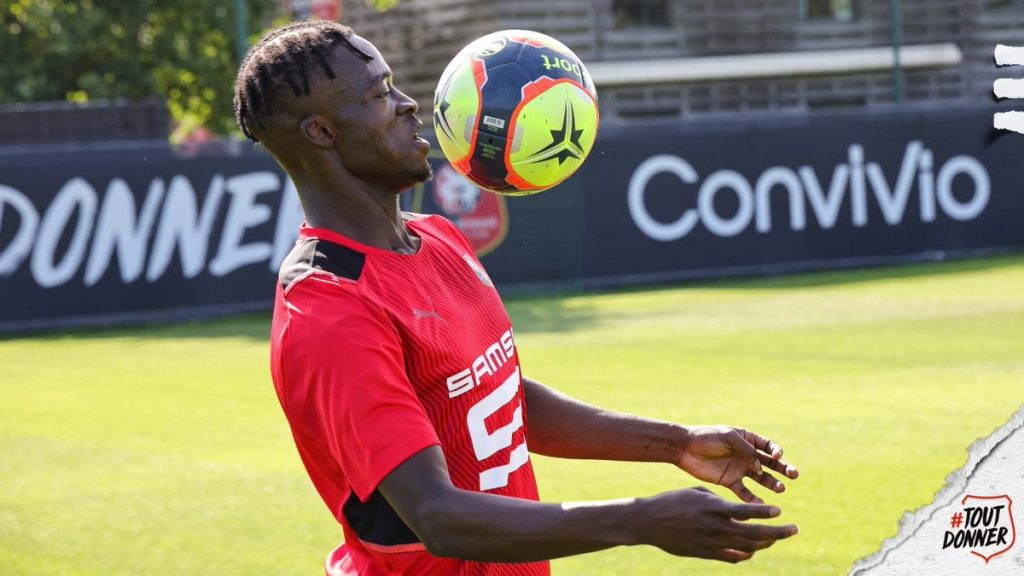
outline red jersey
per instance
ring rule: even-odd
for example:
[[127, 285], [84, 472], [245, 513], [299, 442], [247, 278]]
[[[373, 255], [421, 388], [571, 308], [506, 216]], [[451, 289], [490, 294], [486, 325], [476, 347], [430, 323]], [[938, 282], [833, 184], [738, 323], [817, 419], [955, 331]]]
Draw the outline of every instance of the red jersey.
[[550, 574], [548, 563], [509, 564], [473, 562], [433, 557], [377, 490], [379, 482], [406, 459], [429, 446], [441, 445], [453, 483], [460, 488], [534, 500], [539, 498], [526, 444], [526, 415], [519, 363], [510, 321], [498, 295], [468, 241], [455, 226], [440, 216], [409, 216], [406, 227], [422, 241], [417, 254], [405, 255], [361, 244], [328, 230], [303, 227], [296, 245], [281, 266], [272, 327], [271, 368], [274, 384], [304, 465], [324, 502], [342, 525], [346, 542], [328, 558], [328, 573], [349, 576], [414, 575], [535, 576]]

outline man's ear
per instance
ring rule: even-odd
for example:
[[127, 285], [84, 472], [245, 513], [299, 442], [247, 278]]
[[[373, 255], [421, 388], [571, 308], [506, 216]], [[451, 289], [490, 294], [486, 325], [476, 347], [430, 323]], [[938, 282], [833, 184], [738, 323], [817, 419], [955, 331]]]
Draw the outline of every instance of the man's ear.
[[324, 116], [317, 114], [311, 114], [300, 122], [300, 132], [301, 136], [316, 146], [326, 148], [333, 147], [336, 137], [335, 129], [328, 120]]

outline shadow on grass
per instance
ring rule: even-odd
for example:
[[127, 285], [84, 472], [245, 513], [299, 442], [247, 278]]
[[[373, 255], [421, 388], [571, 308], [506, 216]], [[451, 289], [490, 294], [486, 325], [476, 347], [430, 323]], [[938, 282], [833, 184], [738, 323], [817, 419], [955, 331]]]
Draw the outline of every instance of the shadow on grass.
[[[570, 303], [569, 296], [650, 292], [684, 289], [770, 289], [807, 288], [844, 285], [883, 280], [905, 279], [965, 272], [977, 272], [1024, 265], [1024, 253], [957, 260], [839, 270], [827, 270], [782, 274], [774, 276], [757, 276], [679, 281], [669, 283], [625, 285], [607, 289], [593, 290], [567, 289], [539, 291], [505, 297], [505, 303], [517, 333], [544, 332], [569, 332], [588, 328], [600, 323], [603, 314], [585, 300], [576, 299]], [[270, 313], [249, 313], [238, 315], [118, 327], [75, 328], [34, 333], [0, 335], [0, 343], [11, 340], [38, 340], [124, 338], [244, 338], [262, 342], [269, 341]]]
[[207, 338], [243, 338], [255, 341], [269, 341], [271, 317], [269, 313], [247, 313], [249, 314], [214, 317], [155, 323], [143, 323], [114, 327], [79, 327], [64, 329], [53, 329], [25, 334], [5, 334], [0, 337], [0, 343], [14, 340], [25, 341], [29, 340], [44, 341], [105, 339], [118, 338], [134, 339]]
[[800, 288], [852, 284], [884, 280], [894, 280], [968, 272], [975, 272], [1024, 265], [1024, 254], [1010, 254], [957, 260], [933, 261], [895, 265], [886, 265], [838, 270], [825, 270], [790, 273], [777, 275], [741, 278], [729, 278], [712, 281], [703, 281], [691, 285], [707, 288], [742, 288], [749, 289]]
[[601, 322], [602, 314], [585, 300], [578, 300], [570, 307], [566, 305], [566, 296], [613, 294], [646, 293], [684, 289], [706, 289], [741, 290], [807, 288], [848, 285], [883, 280], [898, 280], [967, 272], [977, 272], [1024, 265], [1024, 253], [957, 260], [939, 261], [849, 269], [796, 272], [771, 276], [753, 276], [694, 280], [655, 284], [643, 284], [596, 290], [575, 290], [546, 296], [541, 292], [531, 295], [506, 298], [505, 302], [517, 332], [568, 332], [593, 326]]
[[568, 294], [625, 294], [639, 292], [654, 292], [689, 288], [698, 289], [757, 289], [802, 288], [853, 284], [883, 280], [892, 280], [967, 272], [976, 272], [1024, 265], [1024, 254], [1015, 253], [964, 259], [937, 261], [932, 260], [894, 265], [877, 265], [840, 269], [814, 269], [774, 273], [749, 274], [712, 278], [702, 277], [698, 278], [649, 283], [627, 284], [612, 287], [581, 290]]
[[599, 315], [595, 307], [584, 303], [569, 306], [566, 297], [562, 296], [539, 296], [506, 298], [505, 304], [512, 321], [515, 332], [519, 334], [542, 332], [565, 332], [581, 330], [595, 325], [599, 320]]
[[[0, 346], [6, 341], [42, 341], [107, 339], [116, 338], [139, 339], [204, 338], [241, 338], [259, 342], [269, 342], [271, 317], [269, 313], [213, 317], [200, 319], [110, 327], [79, 327], [64, 329], [55, 329], [23, 334], [14, 333], [0, 336]], [[596, 310], [590, 305], [568, 305], [565, 295], [537, 295], [506, 298], [505, 303], [516, 333], [545, 332], [564, 332], [580, 330], [592, 326], [597, 320]]]

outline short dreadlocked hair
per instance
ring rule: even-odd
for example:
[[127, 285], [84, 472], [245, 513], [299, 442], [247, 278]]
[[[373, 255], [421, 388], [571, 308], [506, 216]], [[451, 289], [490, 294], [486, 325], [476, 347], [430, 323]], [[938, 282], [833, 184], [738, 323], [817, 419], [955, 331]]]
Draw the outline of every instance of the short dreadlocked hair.
[[336, 77], [327, 57], [339, 45], [344, 45], [368, 62], [374, 57], [353, 45], [350, 38], [353, 33], [351, 28], [333, 21], [310, 20], [293, 23], [268, 32], [250, 49], [241, 63], [235, 85], [234, 106], [236, 121], [243, 134], [254, 143], [260, 140], [253, 134], [252, 127], [266, 130], [265, 121], [276, 113], [276, 108], [287, 94], [287, 88], [296, 96], [309, 95], [310, 81], [317, 74], [332, 79]]

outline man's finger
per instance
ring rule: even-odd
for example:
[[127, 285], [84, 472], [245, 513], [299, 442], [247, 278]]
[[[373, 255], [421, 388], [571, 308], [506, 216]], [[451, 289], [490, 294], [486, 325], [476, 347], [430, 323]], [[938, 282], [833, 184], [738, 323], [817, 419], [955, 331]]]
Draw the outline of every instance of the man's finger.
[[799, 475], [797, 468], [782, 460], [774, 458], [770, 455], [759, 451], [758, 458], [762, 465], [791, 479], [796, 479]]
[[783, 453], [782, 447], [772, 440], [745, 429], [737, 429], [747, 442], [753, 445], [758, 449], [770, 455], [773, 459], [777, 460], [782, 457]]
[[746, 552], [738, 550], [728, 549], [719, 549], [714, 551], [706, 557], [713, 559], [731, 563], [737, 563], [751, 558], [753, 554], [750, 552]]
[[763, 504], [763, 500], [758, 497], [754, 494], [743, 484], [742, 480], [738, 480], [727, 487], [731, 490], [744, 502], [756, 504]]
[[777, 493], [781, 493], [785, 491], [785, 486], [772, 475], [767, 472], [763, 472], [760, 474], [749, 474], [749, 477], [763, 486]]
[[724, 502], [723, 513], [732, 518], [737, 520], [762, 519], [773, 518], [781, 515], [781, 509], [772, 505], [743, 503]]
[[777, 525], [754, 524], [734, 521], [730, 531], [734, 536], [751, 540], [763, 541], [766, 540], [777, 540], [791, 537], [799, 533], [799, 528], [795, 525]]
[[733, 536], [727, 539], [726, 539], [723, 545], [728, 548], [752, 553], [772, 546], [777, 540], [752, 540]]

